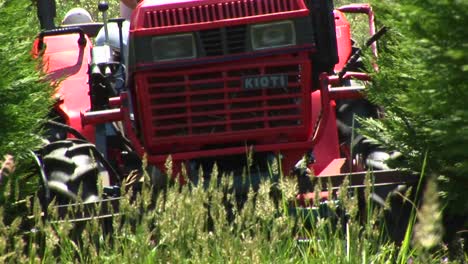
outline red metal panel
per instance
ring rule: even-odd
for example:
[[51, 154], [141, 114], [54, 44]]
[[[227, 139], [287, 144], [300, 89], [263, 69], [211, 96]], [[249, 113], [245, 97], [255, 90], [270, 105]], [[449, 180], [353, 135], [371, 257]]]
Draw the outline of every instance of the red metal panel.
[[[177, 152], [164, 154], [154, 155], [149, 154], [147, 157], [149, 163], [155, 164], [160, 163], [164, 163], [167, 159], [170, 154], [173, 161], [185, 161], [193, 159], [208, 157], [226, 156], [231, 155], [245, 154], [248, 150], [248, 146], [241, 146], [239, 147], [229, 147], [221, 148], [196, 151]], [[281, 143], [275, 143], [263, 145], [255, 145], [252, 149], [256, 152], [264, 152], [273, 151], [277, 152], [286, 153], [291, 150], [299, 150], [302, 154], [309, 150], [310, 150], [311, 142], [309, 141], [302, 141], [304, 142]], [[295, 157], [294, 161], [296, 162], [303, 155], [300, 155]], [[141, 149], [140, 152], [142, 154], [144, 153]], [[287, 168], [292, 170], [292, 167]]]
[[223, 5], [224, 13], [226, 14], [226, 18], [228, 19], [232, 18], [228, 3], [226, 3]]
[[[306, 11], [307, 9], [302, 0], [289, 1], [275, 0], [244, 0], [230, 1], [226, 2], [217, 0], [207, 0], [195, 5], [193, 2], [184, 3], [180, 3], [178, 7], [172, 7], [172, 5], [141, 6], [137, 12], [136, 19], [141, 22], [132, 23], [137, 28], [162, 28], [188, 25], [198, 23], [221, 21], [228, 19], [252, 17], [259, 15], [284, 14], [285, 12], [298, 11]], [[185, 11], [185, 15], [186, 19], [182, 19], [180, 15], [176, 15], [181, 9]], [[141, 13], [141, 19], [139, 16]]]
[[275, 13], [274, 9], [274, 5], [272, 0], [265, 1], [266, 4], [265, 5], [267, 13]]
[[343, 13], [339, 11], [334, 11], [335, 20], [336, 28], [336, 38], [337, 38], [339, 62], [334, 67], [335, 71], [338, 72], [342, 69], [351, 55], [352, 49], [351, 36], [350, 25]]
[[247, 0], [243, 0], [241, 4], [244, 10], [243, 9], [244, 15], [245, 16], [249, 16], [251, 15], [250, 10], [250, 6]]
[[197, 8], [198, 12], [198, 14], [197, 12], [200, 22], [206, 22], [203, 12], [202, 6], [198, 6]]
[[[259, 61], [251, 60], [241, 64], [231, 65], [217, 65], [195, 69], [188, 69], [176, 71], [160, 72], [149, 71], [136, 74], [138, 86], [138, 96], [139, 112], [142, 120], [141, 124], [145, 140], [145, 147], [151, 152], [170, 152], [172, 144], [181, 145], [188, 144], [190, 148], [199, 148], [205, 145], [221, 143], [235, 143], [242, 146], [244, 141], [273, 142], [286, 135], [292, 141], [301, 141], [306, 140], [310, 134], [310, 97], [309, 93], [310, 81], [310, 64], [306, 52], [295, 57], [286, 56], [282, 59], [274, 59]], [[254, 89], [250, 90], [242, 87], [243, 76], [258, 76], [263, 74], [288, 76], [288, 88]]]
[[235, 2], [231, 2], [230, 7], [233, 18], [235, 18], [239, 17], [237, 12]]
[[165, 22], [167, 26], [171, 26], [175, 25], [171, 22], [170, 14], [170, 10], [164, 10], [163, 13], [164, 11], [164, 16]]
[[[215, 5], [217, 6], [217, 10], [218, 18], [216, 19], [220, 20], [224, 20], [225, 18], [225, 16], [223, 10], [223, 6], [224, 5], [220, 4]], [[217, 11], [212, 11], [215, 12]]]
[[337, 158], [331, 161], [317, 176], [336, 175], [340, 174], [341, 173], [341, 169], [345, 163], [346, 162], [346, 158]]
[[187, 12], [187, 23], [192, 24], [190, 23], [195, 23], [193, 16], [192, 18], [192, 13], [190, 9], [191, 8], [187, 8], [186, 7], [185, 12]]
[[153, 27], [151, 26], [155, 25], [154, 21], [152, 21], [154, 17], [155, 16], [152, 16], [151, 12], [147, 12], [145, 15], [145, 22], [146, 20], [145, 26], [148, 27]]
[[249, 4], [249, 8], [250, 12], [249, 16], [253, 16], [256, 15], [254, 3], [254, 0], [248, 0]]
[[[65, 35], [49, 36], [44, 37], [45, 50], [41, 50], [42, 54], [43, 69], [47, 74], [48, 78], [53, 81], [61, 80], [58, 84], [54, 97], [60, 99], [55, 106], [55, 110], [59, 112], [65, 120], [67, 124], [82, 133], [89, 141], [94, 142], [94, 127], [90, 126], [86, 127], [82, 127], [80, 113], [89, 110], [90, 106], [88, 78], [88, 63], [91, 59], [91, 51], [92, 43], [86, 36], [86, 46], [79, 46], [77, 41], [81, 35], [74, 33]], [[35, 45], [35, 51], [38, 55], [37, 46], [37, 39]]]
[[178, 20], [178, 15], [177, 17], [178, 9], [172, 9], [171, 11], [173, 22], [173, 24], [180, 24], [180, 22]]
[[263, 2], [262, 0], [257, 0], [256, 2], [259, 13], [260, 15], [261, 13], [261, 15], [265, 13], [264, 9]]
[[292, 9], [291, 4], [291, 2], [289, 1], [284, 1], [285, 6], [285, 10], [291, 10]]
[[316, 175], [320, 174], [324, 168], [326, 168], [330, 162], [339, 157], [340, 157], [338, 137], [338, 131], [336, 125], [335, 106], [335, 102], [330, 99], [329, 89], [330, 87], [327, 74], [323, 73], [320, 77], [320, 89], [312, 93], [311, 104], [312, 108], [310, 112], [312, 113], [312, 119], [314, 123], [317, 122], [320, 114], [320, 122], [313, 136], [312, 143], [315, 155], [317, 159], [313, 165], [313, 169]]
[[183, 25], [184, 24], [186, 23], [186, 20], [184, 16], [184, 9], [179, 8], [178, 11], [178, 15], [179, 19]]
[[283, 1], [279, 0], [276, 0], [276, 4], [279, 11], [280, 11], [284, 10], [284, 6]]
[[213, 20], [217, 20], [219, 19], [218, 17], [218, 13], [215, 11], [217, 10], [216, 5], [212, 4], [214, 5], [211, 5], [209, 11], [211, 16]]
[[158, 17], [157, 15], [156, 20], [159, 20], [160, 22], [161, 27], [165, 27], [166, 25], [165, 21], [163, 17], [163, 11], [157, 11]]

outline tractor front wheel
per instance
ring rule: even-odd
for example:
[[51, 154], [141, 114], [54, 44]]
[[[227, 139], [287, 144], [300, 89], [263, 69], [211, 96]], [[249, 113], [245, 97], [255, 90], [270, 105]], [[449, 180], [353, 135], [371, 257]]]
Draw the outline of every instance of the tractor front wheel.
[[46, 145], [38, 151], [44, 176], [44, 188], [49, 190], [51, 196], [46, 203], [50, 202], [55, 197], [57, 204], [66, 204], [79, 201], [88, 202], [99, 201], [98, 185], [100, 180], [103, 186], [108, 185], [109, 179], [109, 175], [103, 164], [100, 160], [100, 156], [94, 145], [86, 141], [78, 139], [68, 139], [56, 141]]

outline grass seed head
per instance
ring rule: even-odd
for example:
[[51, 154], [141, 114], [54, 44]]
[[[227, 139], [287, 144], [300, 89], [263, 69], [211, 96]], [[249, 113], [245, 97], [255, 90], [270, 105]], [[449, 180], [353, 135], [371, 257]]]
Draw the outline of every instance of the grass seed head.
[[442, 221], [442, 217], [438, 195], [437, 186], [435, 181], [436, 180], [432, 179], [428, 181], [424, 195], [422, 204], [421, 208], [417, 214], [418, 220], [415, 226], [414, 235], [414, 244], [420, 247], [424, 250], [429, 250], [439, 245], [442, 239], [443, 230], [441, 222]]

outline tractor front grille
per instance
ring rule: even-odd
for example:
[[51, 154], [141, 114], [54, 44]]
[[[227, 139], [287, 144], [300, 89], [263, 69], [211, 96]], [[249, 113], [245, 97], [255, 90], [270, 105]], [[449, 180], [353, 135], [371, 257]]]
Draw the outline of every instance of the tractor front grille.
[[[220, 141], [215, 143], [232, 141], [233, 135], [243, 134], [242, 140], [264, 140], [270, 137], [272, 141], [280, 135], [295, 133], [303, 133], [309, 125], [308, 111], [310, 111], [308, 85], [310, 85], [309, 76], [310, 66], [306, 61], [295, 58], [290, 58], [283, 60], [276, 60], [268, 65], [259, 63], [252, 65], [237, 65], [172, 72], [146, 72], [138, 74], [138, 98], [146, 144], [155, 146], [159, 143], [167, 144], [171, 142], [183, 143], [183, 139], [191, 138], [198, 143], [206, 143]], [[272, 75], [287, 77], [287, 87], [266, 87], [251, 89], [243, 87], [244, 76], [274, 76]]]
[[239, 18], [248, 17], [300, 10], [304, 8], [302, 0], [289, 1], [281, 0], [239, 0], [233, 1], [197, 5], [159, 10], [150, 10], [145, 12], [145, 22], [144, 24], [146, 28], [159, 28], [183, 25], [220, 21]]
[[247, 27], [246, 25], [232, 27], [220, 28], [200, 31], [200, 37], [202, 45], [204, 51], [206, 56], [219, 56], [239, 53], [246, 52]]

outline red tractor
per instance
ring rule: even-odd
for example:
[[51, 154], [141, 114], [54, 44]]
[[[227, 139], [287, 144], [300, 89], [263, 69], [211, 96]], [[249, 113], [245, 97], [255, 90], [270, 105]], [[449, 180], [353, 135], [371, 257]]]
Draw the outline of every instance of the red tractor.
[[[64, 202], [77, 198], [79, 186], [83, 186], [82, 197], [84, 201], [98, 201], [98, 177], [110, 196], [115, 191], [129, 171], [142, 168], [142, 160], [146, 160], [153, 184], [161, 187], [167, 174], [181, 181], [183, 167], [192, 181], [197, 183], [200, 167], [207, 176], [215, 163], [221, 171], [240, 175], [248, 164], [252, 176], [272, 175], [271, 165], [276, 162], [284, 175], [297, 175], [300, 181], [299, 200], [307, 199], [313, 187], [305, 174], [310, 173], [330, 181], [337, 187], [348, 175], [351, 185], [362, 186], [368, 169], [374, 168], [374, 186], [386, 192], [397, 185], [414, 180], [393, 170], [386, 170], [379, 157], [387, 155], [364, 140], [351, 144], [353, 115], [377, 116], [378, 109], [363, 98], [363, 86], [355, 86], [370, 79], [360, 68], [345, 13], [363, 13], [368, 15], [371, 39], [368, 43], [376, 56], [374, 18], [371, 7], [367, 4], [346, 5], [335, 10], [331, 1], [321, 0], [143, 0], [134, 10], [127, 30], [123, 19], [107, 19], [105, 2], [99, 5], [105, 23], [97, 23], [86, 20], [54, 27], [54, 1], [39, 0], [38, 12], [43, 29], [34, 46], [34, 52], [41, 55], [46, 73], [52, 81], [57, 81], [56, 102], [48, 125], [50, 143], [38, 151], [46, 192]], [[101, 28], [105, 37], [93, 45], [92, 39]], [[247, 163], [246, 152], [252, 153], [253, 164]], [[165, 164], [170, 155], [172, 162]]]

